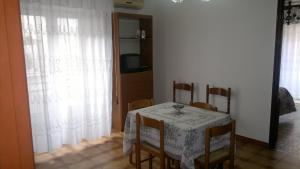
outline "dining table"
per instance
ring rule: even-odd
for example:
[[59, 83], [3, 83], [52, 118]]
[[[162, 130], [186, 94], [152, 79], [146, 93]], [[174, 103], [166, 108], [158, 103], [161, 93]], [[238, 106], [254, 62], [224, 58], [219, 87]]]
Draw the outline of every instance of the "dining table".
[[[186, 105], [179, 112], [173, 107], [179, 103], [171, 102], [167, 102], [165, 103], [159, 104], [144, 108], [131, 111], [127, 113], [124, 129], [123, 144], [123, 154], [129, 154], [133, 149], [133, 145], [135, 144], [136, 132], [136, 112], [143, 116], [164, 121], [164, 146], [166, 155], [180, 162], [180, 167], [183, 169], [194, 169], [194, 159], [204, 154], [205, 146], [205, 129], [211, 127], [223, 125], [229, 123], [231, 119], [230, 115], [223, 113], [211, 111]], [[141, 126], [141, 141], [147, 142], [155, 147], [159, 147], [159, 141], [160, 137], [157, 129], [145, 127]], [[211, 152], [229, 145], [229, 134], [227, 134], [222, 136], [216, 137], [211, 140]]]

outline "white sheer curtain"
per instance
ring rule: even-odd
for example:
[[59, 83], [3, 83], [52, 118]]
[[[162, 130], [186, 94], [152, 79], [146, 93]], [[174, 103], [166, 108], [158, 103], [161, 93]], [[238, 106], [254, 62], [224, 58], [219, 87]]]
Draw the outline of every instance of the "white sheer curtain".
[[281, 67], [280, 82], [280, 86], [287, 88], [291, 94], [295, 99], [300, 99], [300, 24], [298, 23], [296, 24], [291, 24], [287, 25], [287, 24], [284, 25], [283, 34], [282, 50]]
[[74, 144], [79, 143], [81, 139], [93, 139], [98, 138], [104, 135], [109, 135], [111, 130], [111, 116], [112, 68], [111, 14], [112, 10], [112, 4], [111, 0], [21, 0], [21, 13], [28, 84], [33, 140], [35, 152], [47, 152], [59, 147], [63, 144]]

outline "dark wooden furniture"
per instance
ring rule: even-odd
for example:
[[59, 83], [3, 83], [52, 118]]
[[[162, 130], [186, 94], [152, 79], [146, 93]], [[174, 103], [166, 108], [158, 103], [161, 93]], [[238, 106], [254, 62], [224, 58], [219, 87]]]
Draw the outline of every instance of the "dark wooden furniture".
[[191, 105], [191, 106], [200, 108], [212, 111], [219, 111], [216, 109], [218, 108], [210, 104], [201, 102], [195, 102], [189, 105]]
[[222, 96], [227, 98], [227, 110], [225, 111], [220, 111], [219, 109], [219, 112], [224, 112], [222, 113], [230, 114], [230, 108], [231, 92], [231, 88], [226, 89], [217, 87], [214, 87], [210, 88], [208, 84], [206, 87], [206, 103], [210, 103], [209, 102], [210, 95], [217, 95]]
[[[142, 108], [148, 107], [153, 105], [153, 99], [140, 99], [142, 100], [138, 100], [128, 103], [128, 111], [130, 111]], [[130, 164], [135, 164], [132, 159], [133, 159], [133, 152], [130, 152], [129, 156], [129, 160]]]
[[[219, 126], [210, 128], [207, 128], [205, 134], [205, 154], [195, 159], [195, 167], [196, 169], [202, 167], [206, 169], [210, 169], [211, 167], [224, 162], [225, 161], [229, 160], [229, 169], [233, 169], [234, 167], [234, 163], [235, 133], [235, 121], [233, 120], [228, 124], [223, 126]], [[226, 134], [230, 132], [230, 143], [229, 147], [225, 147], [215, 151], [211, 152], [210, 153], [210, 148], [211, 138], [221, 136]]]
[[[112, 14], [113, 20], [113, 52], [114, 66], [113, 73], [113, 95], [112, 128], [116, 131], [123, 131], [124, 127], [124, 124], [128, 110], [128, 103], [137, 100], [145, 98], [153, 98], [153, 72], [152, 70], [153, 64], [152, 60], [153, 56], [152, 31], [152, 16], [147, 15], [143, 15], [123, 13], [116, 12]], [[121, 55], [127, 53], [138, 53], [140, 56], [140, 65], [148, 67], [143, 71], [128, 73], [122, 73], [120, 67], [121, 59]], [[137, 37], [136, 34], [139, 30], [140, 33], [141, 31], [145, 32], [145, 38]], [[131, 31], [132, 27], [137, 30]], [[128, 24], [128, 31], [126, 26]]]
[[[165, 161], [164, 142], [164, 121], [160, 121], [153, 119], [141, 116], [138, 112], [136, 115], [136, 156], [137, 162], [136, 167], [137, 169], [141, 169], [141, 163], [146, 160], [141, 161], [141, 150], [145, 151], [149, 153], [149, 159], [145, 159], [149, 161], [149, 169], [152, 169], [152, 161], [153, 157], [159, 157], [160, 161], [160, 169], [165, 169]], [[150, 144], [145, 142], [141, 142], [140, 133], [141, 125], [145, 126], [159, 130], [160, 134], [160, 144], [159, 148], [156, 147]]]
[[278, 0], [277, 9], [277, 15], [276, 30], [274, 60], [273, 76], [272, 91], [271, 113], [270, 122], [269, 143], [270, 148], [274, 149], [276, 146], [277, 139], [278, 135], [279, 117], [278, 106], [279, 105], [278, 100], [278, 93], [280, 81], [280, 70], [282, 50], [283, 34], [284, 19], [285, 11], [284, 13], [285, 0]]
[[185, 83], [176, 83], [174, 80], [173, 83], [173, 102], [176, 102], [176, 91], [179, 90], [189, 91], [192, 94], [190, 95], [191, 97], [189, 104], [192, 104], [193, 102], [194, 86], [194, 84], [193, 83], [189, 84]]

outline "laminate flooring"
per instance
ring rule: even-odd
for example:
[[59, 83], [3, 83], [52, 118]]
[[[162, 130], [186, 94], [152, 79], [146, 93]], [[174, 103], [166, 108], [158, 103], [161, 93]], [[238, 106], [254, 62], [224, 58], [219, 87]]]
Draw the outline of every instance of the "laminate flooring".
[[292, 154], [299, 157], [300, 159], [300, 104], [296, 104], [297, 111], [284, 115], [280, 116], [279, 122], [278, 133], [278, 139], [276, 147], [277, 150], [283, 152], [287, 153]]
[[[114, 133], [109, 137], [105, 137], [98, 140], [90, 141], [82, 141], [82, 144], [71, 146], [65, 146], [50, 153], [37, 154], [35, 157], [36, 167], [38, 169], [132, 169], [136, 168], [128, 163], [128, 156], [122, 154], [122, 133]], [[285, 151], [271, 150], [265, 147], [248, 143], [244, 143], [237, 141], [236, 147], [235, 164], [236, 169], [300, 169], [300, 159], [299, 155]], [[153, 167], [155, 169], [159, 169], [159, 160], [155, 160]], [[142, 165], [142, 168], [148, 168], [148, 162]], [[228, 168], [227, 164], [225, 164], [224, 169]]]

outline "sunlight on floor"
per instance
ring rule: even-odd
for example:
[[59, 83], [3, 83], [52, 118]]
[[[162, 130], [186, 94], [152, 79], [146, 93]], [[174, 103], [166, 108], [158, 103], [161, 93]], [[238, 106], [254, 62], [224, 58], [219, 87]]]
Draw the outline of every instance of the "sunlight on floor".
[[[115, 133], [110, 137], [105, 137], [98, 140], [90, 141], [84, 140], [80, 145], [65, 146], [55, 151], [48, 153], [37, 154], [35, 158], [36, 162], [36, 169], [135, 169], [135, 167], [129, 164], [128, 156], [124, 155], [122, 149], [122, 133]], [[289, 153], [285, 151], [280, 151], [270, 150], [265, 147], [237, 141], [235, 159], [235, 169], [287, 169], [287, 165], [289, 169], [299, 169], [300, 163], [299, 156], [294, 156], [296, 153]], [[159, 169], [159, 161], [156, 157], [153, 164], [153, 169]], [[148, 169], [148, 163], [146, 162], [142, 164], [142, 169]], [[224, 164], [224, 169], [228, 169], [228, 164]]]
[[[123, 158], [122, 146], [120, 141], [122, 138], [122, 133], [115, 133], [110, 137], [104, 137], [98, 140], [89, 141], [83, 140], [80, 144], [76, 145], [66, 145], [61, 148], [49, 153], [36, 154], [35, 159], [37, 169], [43, 168], [44, 169], [56, 168], [57, 169], [64, 169], [68, 168], [77, 169], [84, 169], [97, 168], [104, 169], [107, 164], [105, 163], [117, 158]], [[113, 154], [111, 153], [113, 150]]]

